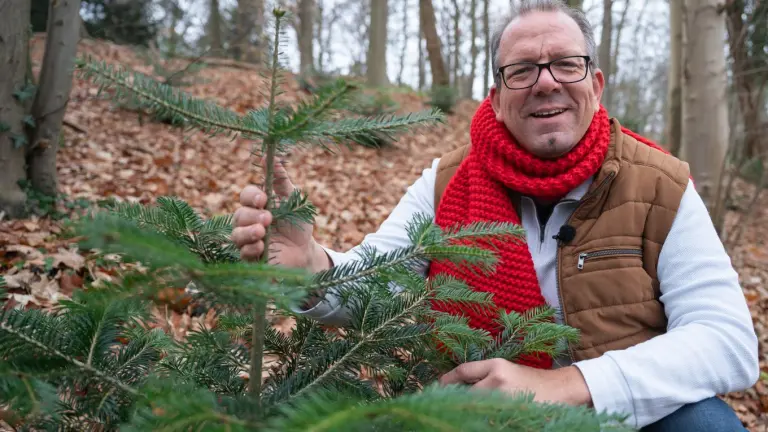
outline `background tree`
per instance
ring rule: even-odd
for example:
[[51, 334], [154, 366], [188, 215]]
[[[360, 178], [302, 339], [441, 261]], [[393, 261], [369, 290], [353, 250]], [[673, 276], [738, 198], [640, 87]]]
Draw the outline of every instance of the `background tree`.
[[371, 5], [369, 39], [366, 67], [366, 75], [368, 84], [372, 86], [382, 86], [388, 83], [387, 70], [387, 26], [389, 13], [387, 0], [371, 0]]
[[209, 7], [209, 18], [207, 26], [208, 35], [210, 42], [210, 51], [212, 56], [220, 56], [224, 54], [223, 33], [223, 25], [220, 8], [219, 0], [210, 0], [208, 5]]
[[432, 0], [419, 0], [419, 10], [421, 27], [426, 41], [426, 46], [432, 75], [431, 80], [433, 87], [445, 86], [446, 87], [450, 85], [450, 79], [445, 66], [442, 53], [442, 45], [437, 32], [435, 11], [433, 7]]
[[298, 35], [300, 59], [300, 65], [299, 72], [302, 77], [306, 78], [313, 74], [313, 63], [314, 51], [313, 38], [314, 34], [313, 30], [313, 26], [315, 19], [316, 9], [315, 0], [298, 0], [298, 10], [299, 28]]
[[29, 82], [27, 74], [27, 23], [29, 22], [30, 2], [25, 0], [11, 0], [0, 3], [0, 16], [3, 20], [0, 26], [0, 61], [4, 71], [0, 78], [0, 211], [11, 217], [21, 217], [25, 212], [26, 195], [17, 182], [26, 180], [25, 164], [25, 135], [24, 126], [25, 108], [22, 96]]
[[670, 41], [670, 49], [668, 79], [667, 123], [665, 140], [670, 151], [673, 155], [680, 157], [680, 152], [682, 141], [682, 119], [683, 49], [684, 22], [683, 17], [683, 6], [681, 1], [669, 1]]
[[611, 44], [612, 44], [613, 25], [612, 12], [613, 0], [603, 0], [603, 12], [601, 36], [601, 40], [599, 48], [598, 61], [605, 78], [605, 85], [602, 96], [603, 104], [611, 111], [611, 93], [612, 67], [613, 65]]
[[235, 59], [241, 60], [252, 63], [260, 63], [264, 60], [262, 56], [265, 48], [263, 31], [264, 23], [264, 0], [237, 0], [236, 23], [236, 37], [232, 48]]
[[482, 98], [489, 94], [489, 81], [493, 72], [491, 69], [492, 62], [490, 48], [490, 35], [489, 12], [489, 6], [490, 0], [483, 0], [483, 23], [484, 43], [485, 59], [483, 83], [483, 91]]
[[45, 53], [40, 74], [39, 84], [32, 107], [31, 114], [34, 121], [28, 153], [28, 175], [32, 188], [48, 196], [54, 196], [58, 193], [56, 176], [57, 176], [56, 156], [59, 146], [60, 132], [72, 85], [72, 71], [77, 51], [80, 27], [79, 20], [80, 0], [58, 0], [50, 4]]
[[707, 204], [711, 206], [720, 181], [720, 172], [727, 148], [729, 132], [725, 54], [724, 50], [711, 48], [720, 46], [725, 32], [725, 14], [719, 9], [717, 0], [685, 0], [685, 27], [687, 35], [685, 41], [684, 56], [685, 60], [683, 96], [683, 156], [690, 164], [693, 178], [696, 180], [697, 190]]

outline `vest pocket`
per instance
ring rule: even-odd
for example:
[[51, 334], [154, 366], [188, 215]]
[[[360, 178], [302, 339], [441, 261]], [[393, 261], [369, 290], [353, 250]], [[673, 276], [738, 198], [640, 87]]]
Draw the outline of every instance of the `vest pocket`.
[[578, 257], [577, 267], [580, 271], [583, 269], [586, 261], [605, 257], [626, 256], [637, 256], [642, 257], [643, 251], [639, 248], [613, 248], [611, 249], [605, 249], [596, 251], [580, 253]]

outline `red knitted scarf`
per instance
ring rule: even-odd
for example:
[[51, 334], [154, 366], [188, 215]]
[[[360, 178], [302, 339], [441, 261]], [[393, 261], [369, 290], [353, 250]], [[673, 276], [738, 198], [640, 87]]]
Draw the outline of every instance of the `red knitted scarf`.
[[[509, 189], [530, 197], [557, 200], [598, 172], [607, 152], [611, 136], [609, 116], [602, 105], [581, 141], [567, 154], [557, 159], [547, 160], [536, 157], [517, 144], [503, 123], [497, 121], [489, 99], [485, 99], [473, 117], [470, 130], [471, 150], [448, 184], [436, 212], [435, 224], [443, 228], [480, 221], [507, 222], [520, 225], [521, 221], [508, 194]], [[488, 277], [479, 272], [472, 272], [443, 261], [432, 261], [428, 277], [443, 273], [464, 281], [475, 290], [492, 293], [495, 306], [501, 309], [522, 313], [531, 308], [545, 305], [531, 256], [525, 241], [494, 242], [498, 259], [493, 275]], [[441, 311], [466, 315], [472, 327], [485, 329], [495, 336], [500, 330], [493, 320], [499, 315], [451, 304], [435, 303], [434, 308]], [[541, 368], [550, 368], [553, 360], [546, 354], [524, 356], [518, 363]], [[658, 148], [651, 142], [628, 131], [623, 130], [648, 145]]]

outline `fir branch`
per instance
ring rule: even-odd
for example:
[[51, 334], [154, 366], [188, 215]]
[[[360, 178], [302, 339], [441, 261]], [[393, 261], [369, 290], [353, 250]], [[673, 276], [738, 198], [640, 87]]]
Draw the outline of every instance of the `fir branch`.
[[522, 226], [516, 225], [510, 225], [509, 223], [486, 221], [478, 221], [463, 225], [458, 225], [452, 226], [446, 229], [445, 240], [448, 241], [474, 239], [481, 239], [485, 241], [489, 240], [498, 239], [510, 240], [519, 242], [524, 241], [525, 232]]
[[154, 269], [166, 267], [178, 267], [193, 270], [202, 270], [203, 266], [199, 259], [188, 250], [154, 229], [146, 226], [142, 228], [134, 222], [121, 217], [103, 212], [99, 212], [89, 217], [83, 218], [76, 227], [77, 232], [85, 238], [81, 242], [82, 249], [98, 249], [108, 253], [117, 253], [138, 261]]
[[270, 134], [276, 137], [278, 141], [287, 140], [296, 141], [302, 139], [308, 129], [313, 127], [315, 122], [325, 116], [330, 110], [342, 108], [343, 102], [346, 102], [346, 96], [356, 88], [340, 79], [329, 85], [325, 86], [316, 92], [312, 100], [308, 102], [302, 102], [297, 109], [286, 112], [280, 118], [285, 120], [278, 122], [273, 129], [270, 129]]
[[383, 334], [388, 330], [390, 326], [394, 326], [411, 316], [416, 309], [423, 306], [423, 302], [430, 295], [426, 291], [418, 295], [408, 296], [410, 295], [400, 296], [406, 298], [399, 308], [389, 316], [382, 316], [377, 325], [366, 334], [361, 337], [354, 343], [349, 346], [345, 354], [337, 361], [331, 365], [321, 374], [308, 383], [302, 388], [293, 394], [289, 400], [298, 397], [312, 389], [322, 384], [330, 377], [339, 370], [348, 366], [346, 362], [352, 358], [360, 350], [364, 347], [373, 343], [383, 338]]
[[[215, 104], [194, 98], [188, 94], [170, 86], [158, 82], [143, 74], [136, 72], [131, 73], [119, 67], [115, 67], [104, 62], [93, 62], [88, 58], [76, 60], [75, 65], [81, 72], [82, 79], [90, 79], [100, 86], [99, 93], [108, 88], [114, 88], [116, 100], [130, 100], [147, 109], [152, 113], [162, 117], [172, 116], [173, 118], [186, 120], [204, 132], [212, 135], [225, 134], [232, 137], [234, 133], [239, 133], [248, 138], [260, 138], [266, 136], [267, 131], [259, 128], [257, 123], [250, 121], [249, 116], [244, 118]], [[127, 94], [133, 95], [133, 99], [128, 99]]]
[[327, 139], [337, 141], [341, 139], [348, 139], [354, 141], [368, 141], [375, 140], [378, 133], [387, 133], [403, 131], [417, 125], [444, 121], [444, 116], [437, 108], [432, 110], [402, 115], [386, 115], [369, 118], [354, 118], [342, 119], [331, 122], [318, 122], [302, 130], [304, 139]]
[[87, 372], [133, 396], [139, 396], [139, 392], [133, 388], [106, 373], [65, 354], [60, 351], [41, 342], [17, 328], [12, 327], [6, 322], [0, 322], [0, 330], [16, 338], [21, 342], [28, 344], [48, 354], [59, 358], [73, 365], [83, 371]]
[[271, 431], [299, 430], [316, 432], [346, 430], [376, 430], [381, 432], [408, 430], [465, 431], [481, 431], [496, 430], [519, 431], [560, 430], [572, 432], [590, 431], [613, 427], [617, 430], [631, 430], [627, 427], [609, 423], [621, 421], [622, 417], [616, 415], [592, 414], [587, 407], [580, 407], [534, 403], [531, 394], [510, 395], [495, 391], [472, 390], [467, 387], [429, 385], [423, 391], [391, 399], [383, 399], [370, 403], [360, 403], [356, 398], [328, 391], [316, 392], [280, 408], [281, 414], [270, 421], [266, 430]]
[[302, 193], [300, 189], [294, 189], [289, 196], [289, 197], [281, 201], [279, 207], [273, 210], [273, 226], [283, 221], [298, 227], [301, 223], [310, 224], [314, 223], [314, 219], [317, 214], [317, 209], [308, 199], [308, 195]]

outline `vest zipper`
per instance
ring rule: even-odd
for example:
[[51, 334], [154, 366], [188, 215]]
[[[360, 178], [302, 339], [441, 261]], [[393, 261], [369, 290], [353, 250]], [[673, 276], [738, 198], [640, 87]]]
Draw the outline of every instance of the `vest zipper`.
[[[556, 266], [556, 271], [557, 291], [561, 309], [562, 320], [564, 325], [568, 325], [566, 312], [561, 289], [560, 270], [562, 259], [562, 248], [558, 249], [558, 254]], [[600, 190], [611, 181], [617, 172], [613, 171], [608, 174], [608, 175], [593, 191], [586, 196], [582, 198], [581, 202], [566, 220], [564, 225], [568, 225], [573, 216], [581, 207], [587, 201], [597, 194]], [[566, 342], [567, 349], [571, 363], [574, 361], [574, 355], [573, 348], [570, 342]]]
[[586, 253], [579, 253], [577, 267], [580, 271], [583, 269], [585, 261], [589, 259], [603, 257], [607, 256], [628, 255], [633, 255], [642, 256], [642, 251], [639, 249], [608, 249]]

